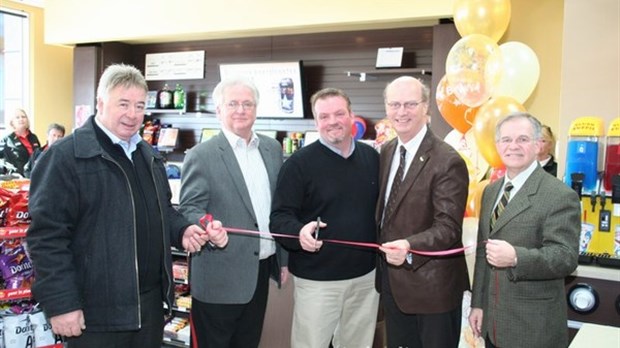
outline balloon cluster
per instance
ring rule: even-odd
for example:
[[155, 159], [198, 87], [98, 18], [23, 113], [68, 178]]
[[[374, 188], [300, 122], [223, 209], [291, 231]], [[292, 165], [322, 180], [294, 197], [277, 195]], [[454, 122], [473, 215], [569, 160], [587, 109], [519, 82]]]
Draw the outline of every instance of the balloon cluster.
[[[470, 170], [470, 182], [477, 184], [470, 191], [470, 204], [475, 205], [475, 200], [479, 199], [481, 190], [488, 182], [481, 181], [480, 173], [503, 173], [504, 168], [495, 146], [495, 127], [499, 119], [515, 111], [527, 111], [522, 104], [530, 97], [538, 82], [540, 71], [538, 59], [533, 50], [523, 43], [514, 41], [497, 44], [509, 25], [511, 11], [510, 0], [455, 0], [453, 11], [454, 22], [461, 37], [449, 51], [446, 61], [446, 72], [438, 84], [436, 92], [436, 103], [442, 116], [458, 133], [461, 139], [456, 141], [452, 140], [452, 145], [459, 151], [466, 148], [470, 155], [462, 153], [463, 157], [469, 157], [468, 165], [475, 167]], [[468, 206], [468, 213], [477, 216], [477, 209]], [[475, 143], [468, 143], [472, 133]], [[454, 135], [449, 134], [447, 138], [455, 139]], [[476, 154], [475, 158], [470, 157], [472, 152]]]

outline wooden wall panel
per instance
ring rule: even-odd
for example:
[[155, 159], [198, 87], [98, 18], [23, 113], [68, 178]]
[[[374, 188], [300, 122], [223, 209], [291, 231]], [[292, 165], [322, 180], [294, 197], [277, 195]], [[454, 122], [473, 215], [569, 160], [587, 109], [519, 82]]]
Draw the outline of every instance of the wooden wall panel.
[[[292, 131], [302, 131], [314, 128], [309, 103], [310, 95], [323, 87], [335, 87], [343, 89], [351, 98], [353, 111], [367, 120], [367, 132], [364, 138], [375, 138], [374, 124], [384, 117], [383, 90], [386, 84], [401, 74], [382, 74], [368, 77], [363, 83], [358, 76], [347, 76], [347, 71], [358, 72], [374, 71], [378, 47], [404, 47], [403, 68], [421, 68], [431, 72], [435, 67], [434, 53], [437, 49], [437, 41], [441, 46], [445, 40], [437, 40], [433, 26], [395, 29], [257, 37], [123, 46], [125, 54], [130, 56], [129, 61], [144, 72], [145, 54], [154, 53], [199, 50], [205, 50], [205, 78], [196, 80], [166, 81], [172, 89], [177, 82], [183, 85], [188, 96], [188, 111], [194, 111], [195, 94], [207, 91], [207, 109], [211, 114], [197, 114], [192, 112], [182, 115], [165, 115], [157, 114], [150, 116], [182, 128], [182, 148], [189, 148], [199, 141], [201, 128], [219, 127], [213, 113], [215, 108], [211, 96], [212, 91], [219, 81], [219, 65], [223, 63], [239, 63], [302, 60], [304, 65], [306, 115], [304, 120], [259, 120], [256, 127], [273, 127], [283, 132], [285, 127]], [[431, 86], [431, 92], [435, 90], [431, 75], [417, 75]], [[157, 90], [163, 87], [164, 81], [149, 81], [151, 90]], [[440, 117], [436, 108], [432, 108], [433, 116]], [[119, 58], [127, 61], [126, 56]]]

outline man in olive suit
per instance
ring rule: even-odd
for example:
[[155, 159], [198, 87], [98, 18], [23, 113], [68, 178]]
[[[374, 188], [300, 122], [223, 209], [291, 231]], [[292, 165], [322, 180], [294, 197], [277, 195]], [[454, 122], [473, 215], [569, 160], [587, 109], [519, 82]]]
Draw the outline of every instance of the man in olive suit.
[[507, 116], [498, 123], [495, 137], [497, 150], [506, 168], [506, 177], [486, 187], [483, 194], [480, 218], [471, 310], [469, 321], [475, 335], [484, 337], [487, 347], [568, 347], [567, 309], [564, 291], [564, 278], [572, 273], [577, 266], [580, 225], [580, 207], [578, 195], [559, 180], [544, 171], [535, 159], [541, 144], [541, 123], [528, 113], [515, 113]]

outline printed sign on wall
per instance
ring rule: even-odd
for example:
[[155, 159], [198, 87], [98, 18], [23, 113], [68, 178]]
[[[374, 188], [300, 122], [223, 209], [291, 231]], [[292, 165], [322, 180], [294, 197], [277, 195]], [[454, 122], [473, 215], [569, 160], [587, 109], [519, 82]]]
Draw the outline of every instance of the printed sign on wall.
[[187, 51], [185, 52], [155, 53], [151, 54], [146, 54], [145, 63], [145, 77], [147, 81], [168, 80], [204, 79], [204, 67], [205, 51]]

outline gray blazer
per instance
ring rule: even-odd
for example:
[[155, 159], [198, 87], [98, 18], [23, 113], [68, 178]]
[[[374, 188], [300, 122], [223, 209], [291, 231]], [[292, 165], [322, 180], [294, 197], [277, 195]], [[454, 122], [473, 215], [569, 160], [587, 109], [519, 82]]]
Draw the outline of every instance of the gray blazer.
[[[197, 223], [205, 213], [210, 213], [225, 226], [253, 230], [257, 230], [257, 221], [242, 173], [232, 149], [224, 134], [220, 133], [208, 141], [197, 145], [188, 151], [183, 163], [180, 199], [180, 211], [191, 221]], [[228, 245], [222, 249], [210, 250], [204, 249], [200, 252], [192, 255], [190, 275], [191, 295], [202, 302], [224, 304], [244, 304], [249, 302], [255, 290], [258, 276], [259, 260], [259, 240], [257, 236], [230, 233]], [[280, 144], [274, 139], [259, 134], [259, 150], [264, 162], [268, 175], [272, 195], [274, 191], [279, 170], [282, 164], [282, 150]], [[277, 263], [271, 266], [272, 277], [280, 283], [280, 267], [285, 266], [287, 261], [287, 255], [276, 242]]]
[[[579, 236], [580, 232], [580, 205], [578, 195], [566, 185], [538, 166], [507, 206], [496, 222], [494, 230], [490, 235], [490, 217], [504, 180], [499, 180], [487, 187], [483, 192], [478, 235], [478, 241], [473, 288], [472, 307], [483, 309], [482, 336], [488, 335], [495, 345], [502, 347], [564, 347], [568, 346], [567, 313], [564, 284], [564, 278], [572, 273], [577, 266]], [[490, 267], [486, 260], [484, 241], [489, 238], [505, 240], [515, 247], [518, 260], [517, 266], [513, 268], [497, 269]]]

